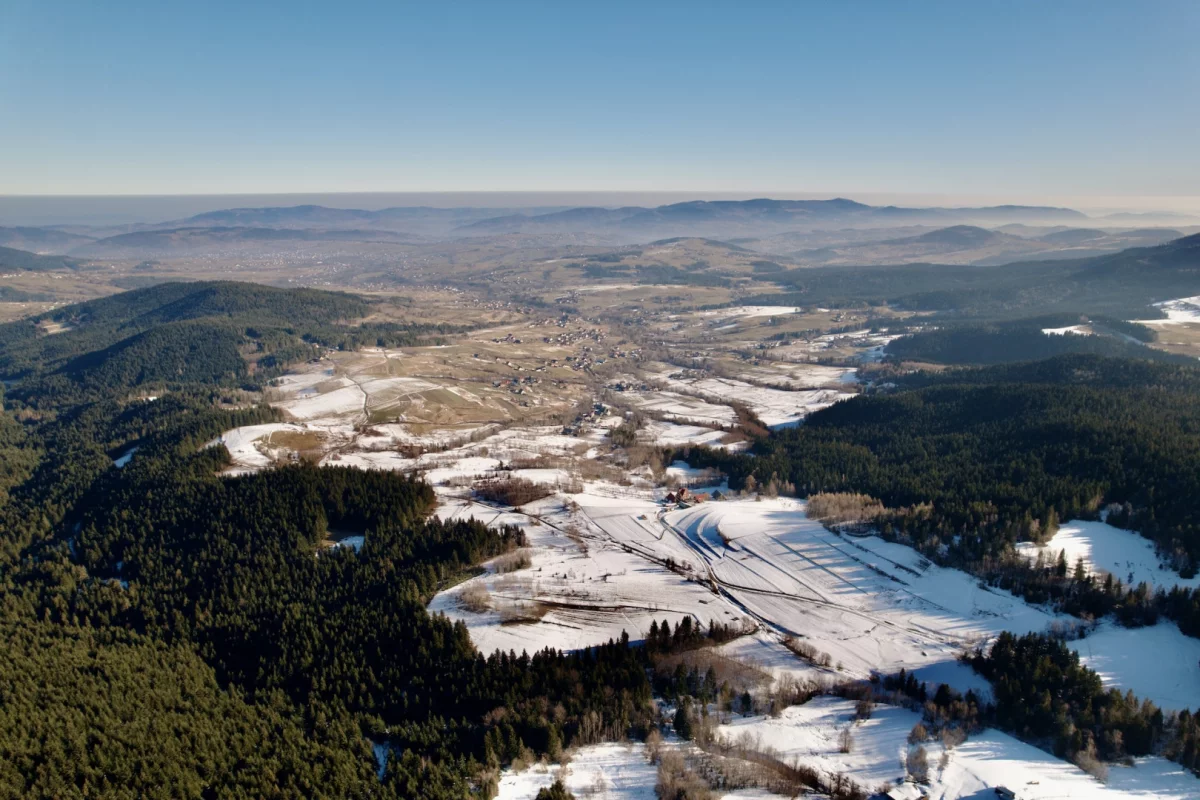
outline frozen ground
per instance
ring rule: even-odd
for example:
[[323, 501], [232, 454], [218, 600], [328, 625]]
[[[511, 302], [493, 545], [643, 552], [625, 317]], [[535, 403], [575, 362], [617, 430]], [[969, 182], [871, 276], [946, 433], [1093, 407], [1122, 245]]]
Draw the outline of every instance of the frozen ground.
[[[997, 731], [987, 730], [950, 751], [945, 769], [938, 766], [943, 752], [941, 744], [926, 742], [931, 778], [927, 791], [933, 800], [994, 797], [993, 789], [1001, 785], [1017, 791], [1022, 800], [1049, 800], [1053, 798], [1091, 798], [1113, 800], [1194, 798], [1200, 794], [1200, 782], [1177, 765], [1160, 758], [1141, 759], [1134, 768], [1111, 766], [1106, 786], [1073, 765]], [[741, 740], [759, 748], [773, 748], [785, 762], [793, 759], [827, 774], [845, 773], [870, 792], [887, 782], [898, 786], [905, 777], [904, 759], [908, 750], [907, 735], [920, 718], [918, 714], [895, 706], [876, 706], [869, 720], [854, 722], [854, 702], [830, 697], [818, 697], [806, 704], [786, 709], [778, 719], [759, 717], [737, 719], [719, 729], [719, 735], [732, 742]], [[849, 753], [840, 753], [839, 735], [849, 726], [853, 743]]]
[[934, 566], [910, 548], [875, 538], [834, 535], [806, 517], [803, 502], [781, 498], [712, 502], [642, 520], [620, 508], [603, 514], [584, 508], [595, 524], [621, 545], [660, 559], [669, 559], [696, 579], [719, 587], [723, 595], [780, 634], [795, 635], [832, 657], [828, 673], [866, 678], [873, 670], [894, 671], [954, 661], [958, 653], [1007, 629], [1019, 633], [1043, 630], [1056, 618], [1003, 591], [985, 588], [964, 572]]
[[1200, 576], [1184, 579], [1161, 563], [1151, 542], [1136, 532], [1116, 528], [1105, 523], [1092, 521], [1072, 521], [1063, 524], [1047, 544], [1040, 546], [1030, 543], [1018, 544], [1018, 551], [1033, 561], [1040, 551], [1049, 564], [1057, 558], [1060, 551], [1065, 551], [1068, 567], [1073, 569], [1078, 558], [1083, 557], [1087, 571], [1109, 573], [1131, 587], [1143, 582], [1151, 586], [1168, 589], [1173, 586], [1192, 588], [1200, 587]]
[[1200, 639], [1184, 636], [1174, 622], [1164, 621], [1154, 626], [1132, 629], [1124, 628], [1109, 621], [1083, 639], [1069, 642], [1069, 646], [1079, 654], [1083, 663], [1098, 673], [1106, 685], [1131, 690], [1140, 698], [1151, 700], [1161, 708], [1173, 710], [1200, 710]]

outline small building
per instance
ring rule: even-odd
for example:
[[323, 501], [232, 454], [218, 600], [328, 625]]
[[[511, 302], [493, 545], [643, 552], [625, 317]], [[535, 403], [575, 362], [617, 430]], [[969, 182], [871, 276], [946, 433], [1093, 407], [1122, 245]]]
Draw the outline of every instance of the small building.
[[886, 798], [886, 800], [927, 800], [929, 796], [926, 789], [919, 785], [911, 782], [905, 782], [883, 794], [881, 798]]

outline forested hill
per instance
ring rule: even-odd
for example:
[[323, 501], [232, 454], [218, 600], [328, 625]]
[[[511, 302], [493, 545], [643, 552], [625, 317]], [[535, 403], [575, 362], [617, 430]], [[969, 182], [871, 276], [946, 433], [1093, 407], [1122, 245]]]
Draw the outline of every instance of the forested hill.
[[[287, 363], [311, 357], [315, 347], [356, 348], [362, 345], [411, 345], [458, 329], [454, 326], [413, 325], [400, 323], [353, 324], [369, 313], [369, 302], [350, 294], [309, 289], [283, 289], [238, 282], [165, 283], [61, 308], [29, 319], [0, 326], [0, 377], [19, 383], [8, 391], [11, 400], [43, 409], [146, 385], [180, 386], [194, 384], [255, 387], [280, 372]], [[49, 322], [61, 332], [46, 333]]]
[[[1137, 337], [1152, 341], [1155, 334], [1147, 327], [1116, 320], [1097, 320], [1093, 323], [1094, 333], [1077, 333], [1069, 331], [1047, 334], [1043, 329], [1053, 324], [1042, 318], [998, 323], [950, 323], [902, 337], [887, 345], [886, 354], [902, 360], [948, 364], [971, 364], [982, 365], [1034, 361], [1070, 354], [1088, 354], [1130, 359], [1142, 359], [1195, 365], [1196, 359], [1149, 347]], [[1064, 327], [1080, 322], [1078, 314], [1073, 321], [1068, 321]]]
[[1153, 247], [1135, 248], [1104, 256], [1065, 260], [1019, 262], [1000, 266], [978, 267], [914, 264], [867, 268], [843, 267], [807, 268], [769, 275], [773, 283], [790, 287], [791, 291], [750, 298], [744, 302], [791, 305], [857, 305], [863, 302], [884, 303], [900, 308], [943, 312], [948, 315], [996, 318], [1030, 317], [1041, 314], [1070, 312], [1107, 315], [1124, 319], [1151, 318], [1162, 313], [1150, 306], [1156, 302], [1200, 294], [1200, 233]]
[[14, 269], [28, 271], [38, 271], [68, 268], [72, 269], [77, 267], [80, 262], [75, 259], [62, 256], [50, 255], [40, 255], [22, 250], [0, 246], [0, 270]]

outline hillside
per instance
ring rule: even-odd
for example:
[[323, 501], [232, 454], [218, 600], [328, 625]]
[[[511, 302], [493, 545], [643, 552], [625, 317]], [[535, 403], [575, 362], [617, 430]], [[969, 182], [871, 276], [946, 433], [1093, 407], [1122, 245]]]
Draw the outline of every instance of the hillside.
[[913, 236], [842, 244], [812, 249], [787, 250], [788, 254], [802, 264], [864, 266], [927, 262], [941, 264], [982, 265], [1001, 265], [1022, 260], [1073, 258], [1111, 253], [1132, 247], [1162, 243], [1181, 236], [1178, 231], [1163, 229], [1117, 232], [1078, 228], [1053, 229], [1044, 235], [1041, 228], [1020, 225], [989, 229], [971, 225], [957, 225], [930, 231]]
[[70, 249], [91, 241], [93, 237], [69, 233], [52, 229], [33, 227], [0, 227], [0, 246], [9, 247], [41, 254], [60, 254], [68, 252]]
[[1107, 333], [1102, 325], [1097, 324], [1094, 330], [1075, 332], [1078, 324], [1050, 333], [1045, 332], [1045, 324], [1040, 321], [1017, 320], [1013, 322], [983, 325], [969, 324], [951, 324], [905, 336], [890, 343], [885, 350], [888, 354], [900, 359], [920, 362], [986, 365], [1041, 360], [1067, 354], [1088, 354], [1131, 359], [1144, 359], [1194, 365], [1195, 359], [1170, 354], [1147, 346], [1121, 333]]
[[54, 255], [41, 255], [26, 251], [7, 247], [0, 247], [0, 270], [46, 271], [60, 269], [75, 269], [79, 263], [76, 259]]
[[9, 393], [42, 404], [57, 404], [82, 393], [160, 383], [214, 383], [236, 381], [247, 374], [247, 363], [241, 352], [246, 346], [258, 361], [277, 353], [293, 359], [312, 352], [312, 346], [302, 342], [297, 319], [309, 328], [365, 316], [368, 306], [358, 298], [344, 294], [305, 289], [285, 290], [249, 284], [217, 282], [162, 284], [61, 308], [33, 318], [0, 326], [0, 375], [21, 381]]

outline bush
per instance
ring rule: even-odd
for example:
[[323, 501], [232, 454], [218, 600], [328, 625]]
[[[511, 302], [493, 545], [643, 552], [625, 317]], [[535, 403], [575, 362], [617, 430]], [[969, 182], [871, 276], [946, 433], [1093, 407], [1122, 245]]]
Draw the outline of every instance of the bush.
[[906, 769], [909, 775], [917, 782], [924, 783], [928, 781], [928, 757], [927, 752], [923, 746], [919, 746], [909, 750], [906, 759]]
[[494, 478], [477, 483], [475, 491], [476, 495], [483, 500], [516, 507], [548, 497], [555, 492], [551, 487], [521, 478]]
[[491, 608], [491, 596], [486, 586], [482, 582], [473, 584], [462, 591], [459, 598], [462, 605], [466, 609], [475, 613], [483, 613]]
[[496, 558], [493, 562], [494, 569], [497, 574], [505, 574], [527, 568], [531, 566], [531, 559], [529, 550], [523, 548], [518, 550], [505, 554]]
[[806, 511], [809, 518], [828, 523], [863, 523], [872, 521], [884, 514], [885, 508], [880, 501], [866, 494], [834, 492], [815, 494], [809, 497]]

